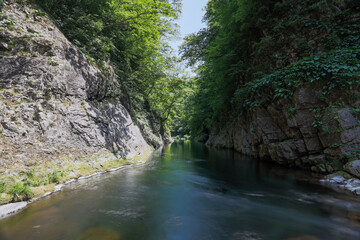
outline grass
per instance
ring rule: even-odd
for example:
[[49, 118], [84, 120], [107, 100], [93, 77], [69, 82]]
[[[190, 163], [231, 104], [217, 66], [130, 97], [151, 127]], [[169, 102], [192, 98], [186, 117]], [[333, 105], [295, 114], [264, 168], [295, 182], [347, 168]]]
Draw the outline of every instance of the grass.
[[54, 172], [48, 174], [48, 180], [50, 184], [52, 183], [56, 183], [56, 184], [60, 183], [60, 181], [61, 177], [59, 172], [58, 171], [54, 171]]
[[114, 156], [109, 152], [104, 152], [90, 156], [79, 156], [74, 159], [70, 157], [64, 157], [58, 156], [62, 163], [56, 164], [48, 162], [33, 164], [29, 165], [22, 170], [18, 169], [13, 170], [19, 172], [11, 177], [4, 175], [0, 175], [0, 205], [11, 202], [24, 201], [28, 200], [33, 197], [39, 197], [46, 193], [55, 189], [56, 184], [64, 183], [72, 179], [90, 175], [94, 173], [108, 171], [112, 169], [131, 164], [138, 163], [144, 159], [151, 151], [150, 150], [141, 155], [137, 156], [132, 159], [114, 159]]
[[27, 200], [31, 199], [34, 195], [33, 191], [30, 188], [30, 187], [20, 182], [17, 182], [17, 183], [10, 187], [8, 191], [8, 192], [12, 197], [12, 202], [24, 201]]

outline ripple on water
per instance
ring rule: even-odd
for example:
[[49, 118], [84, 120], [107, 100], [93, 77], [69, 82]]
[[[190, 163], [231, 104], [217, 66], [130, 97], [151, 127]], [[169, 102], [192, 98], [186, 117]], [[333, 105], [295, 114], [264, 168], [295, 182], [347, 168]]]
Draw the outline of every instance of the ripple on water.
[[219, 181], [215, 181], [205, 177], [193, 175], [191, 175], [186, 178], [187, 183], [188, 182], [198, 188], [203, 190], [221, 193], [226, 193], [228, 192], [228, 188], [224, 188], [225, 184]]
[[97, 212], [102, 213], [103, 213], [107, 215], [112, 215], [124, 217], [129, 218], [136, 219], [144, 217], [145, 213], [140, 210], [126, 209], [122, 209], [124, 210], [100, 210]]
[[184, 225], [183, 217], [181, 216], [171, 216], [170, 218], [165, 221], [165, 224], [176, 226], [180, 226]]
[[244, 231], [240, 232], [238, 232], [234, 233], [234, 234], [232, 238], [232, 239], [237, 240], [262, 240], [263, 238], [258, 234], [254, 232]]
[[256, 193], [244, 193], [245, 195], [255, 197], [264, 197], [265, 195], [264, 194]]

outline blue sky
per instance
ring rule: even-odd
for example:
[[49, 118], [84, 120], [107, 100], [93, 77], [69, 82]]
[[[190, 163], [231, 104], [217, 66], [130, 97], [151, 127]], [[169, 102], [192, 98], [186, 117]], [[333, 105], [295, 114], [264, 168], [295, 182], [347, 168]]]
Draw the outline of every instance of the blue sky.
[[171, 45], [175, 50], [177, 53], [177, 48], [182, 42], [182, 38], [191, 33], [197, 32], [202, 28], [206, 26], [202, 21], [203, 16], [205, 12], [204, 11], [204, 7], [205, 7], [208, 0], [183, 0], [183, 5], [182, 14], [180, 18], [177, 22], [177, 23], [180, 27], [181, 39], [176, 41], [176, 40], [171, 41]]

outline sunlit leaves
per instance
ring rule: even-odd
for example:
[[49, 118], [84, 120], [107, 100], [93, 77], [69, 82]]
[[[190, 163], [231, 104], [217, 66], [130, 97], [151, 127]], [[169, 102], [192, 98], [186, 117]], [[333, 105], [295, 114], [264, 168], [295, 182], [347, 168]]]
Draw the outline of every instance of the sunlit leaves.
[[177, 0], [45, 0], [35, 0], [53, 17], [67, 37], [75, 44], [106, 73], [108, 64], [112, 65], [118, 77], [116, 82], [111, 85], [121, 89], [108, 89], [106, 93], [98, 96], [97, 102], [118, 99], [126, 99], [131, 107], [132, 111], [136, 111], [140, 115], [146, 111], [154, 113], [165, 124], [171, 121], [181, 100], [182, 95], [185, 88], [181, 73], [175, 73], [177, 62], [171, 58], [171, 51], [164, 41], [165, 37], [175, 32], [172, 20], [178, 17], [181, 3]]

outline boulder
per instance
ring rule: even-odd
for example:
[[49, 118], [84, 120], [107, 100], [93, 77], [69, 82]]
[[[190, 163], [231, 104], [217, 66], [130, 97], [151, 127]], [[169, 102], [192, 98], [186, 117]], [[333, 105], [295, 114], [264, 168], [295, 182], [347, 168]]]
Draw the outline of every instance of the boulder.
[[345, 165], [345, 171], [358, 178], [360, 178], [360, 160], [355, 160], [350, 162]]

